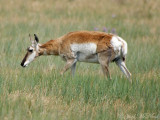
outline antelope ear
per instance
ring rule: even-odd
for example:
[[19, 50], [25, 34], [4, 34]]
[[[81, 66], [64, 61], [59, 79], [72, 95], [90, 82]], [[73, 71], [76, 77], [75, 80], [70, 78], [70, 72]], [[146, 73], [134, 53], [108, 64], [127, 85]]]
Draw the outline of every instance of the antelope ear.
[[29, 34], [30, 41], [32, 41], [31, 35]]
[[39, 42], [39, 40], [36, 34], [34, 34], [35, 40], [38, 44]]
[[35, 47], [35, 44], [36, 42], [32, 40], [31, 35], [29, 33], [29, 37], [33, 47], [34, 45]]

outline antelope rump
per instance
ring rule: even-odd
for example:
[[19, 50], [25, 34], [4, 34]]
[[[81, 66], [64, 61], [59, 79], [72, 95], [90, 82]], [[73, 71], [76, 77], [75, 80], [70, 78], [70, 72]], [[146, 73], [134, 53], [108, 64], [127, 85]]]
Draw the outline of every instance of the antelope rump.
[[36, 34], [34, 34], [34, 40], [32, 40], [30, 34], [30, 39], [32, 43], [30, 47], [28, 47], [27, 52], [24, 58], [21, 63], [21, 66], [24, 67], [28, 66], [33, 60], [39, 56], [44, 55], [54, 55], [62, 57], [66, 62], [65, 66], [60, 73], [61, 74], [65, 73], [70, 67], [71, 69], [72, 75], [74, 75], [77, 61], [78, 62], [79, 62], [97, 63], [101, 65], [104, 75], [110, 79], [111, 79], [110, 73], [108, 68], [110, 62], [115, 62], [117, 65], [129, 80], [131, 83], [131, 74], [127, 68], [125, 64], [125, 60], [127, 53], [127, 43], [120, 37], [116, 35], [102, 32], [92, 31], [77, 31], [75, 32], [71, 32], [65, 35], [54, 40], [51, 40], [43, 44], [39, 44], [39, 40]]

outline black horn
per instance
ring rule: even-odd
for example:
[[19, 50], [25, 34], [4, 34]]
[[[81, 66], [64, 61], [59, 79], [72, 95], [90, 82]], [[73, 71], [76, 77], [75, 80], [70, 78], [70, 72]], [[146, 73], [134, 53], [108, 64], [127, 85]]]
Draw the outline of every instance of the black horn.
[[34, 34], [36, 42], [37, 42], [38, 44], [39, 40], [36, 34]]

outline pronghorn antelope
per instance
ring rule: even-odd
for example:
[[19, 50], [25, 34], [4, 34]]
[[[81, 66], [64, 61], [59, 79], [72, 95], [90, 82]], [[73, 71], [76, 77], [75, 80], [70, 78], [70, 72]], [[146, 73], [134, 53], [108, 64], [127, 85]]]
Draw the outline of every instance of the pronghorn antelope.
[[36, 58], [39, 56], [44, 55], [52, 55], [61, 56], [66, 62], [66, 66], [62, 69], [61, 74], [65, 73], [70, 67], [71, 69], [72, 75], [74, 75], [77, 61], [81, 62], [98, 63], [101, 65], [103, 72], [105, 76], [111, 79], [111, 77], [109, 71], [109, 63], [114, 61], [117, 65], [130, 81], [131, 74], [127, 68], [125, 64], [125, 60], [127, 52], [127, 44], [123, 39], [116, 35], [104, 33], [105, 32], [85, 31], [79, 31], [77, 32], [71, 32], [65, 35], [54, 40], [49, 41], [44, 44], [39, 44], [39, 40], [36, 34], [34, 34], [35, 39], [33, 40], [32, 40], [30, 35], [30, 39], [32, 42], [32, 46], [28, 47], [27, 52], [21, 64], [21, 66], [26, 67], [30, 63]]

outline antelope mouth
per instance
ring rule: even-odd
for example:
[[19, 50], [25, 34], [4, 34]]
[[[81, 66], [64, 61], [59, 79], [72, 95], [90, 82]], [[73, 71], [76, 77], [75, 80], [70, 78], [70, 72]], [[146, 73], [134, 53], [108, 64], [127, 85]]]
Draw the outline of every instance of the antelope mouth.
[[22, 62], [21, 65], [23, 68], [28, 66], [29, 65], [24, 65]]

